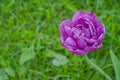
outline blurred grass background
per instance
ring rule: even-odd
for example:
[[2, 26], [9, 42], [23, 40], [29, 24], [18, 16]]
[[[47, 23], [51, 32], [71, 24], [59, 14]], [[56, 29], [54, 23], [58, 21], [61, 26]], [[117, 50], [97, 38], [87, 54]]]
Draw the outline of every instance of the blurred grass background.
[[60, 39], [59, 26], [62, 21], [66, 19], [71, 19], [73, 14], [77, 11], [83, 11], [92, 12], [96, 14], [101, 22], [106, 26], [106, 35], [103, 43], [103, 47], [96, 52], [93, 53], [88, 55], [95, 64], [96, 64], [108, 74], [114, 80], [115, 80], [115, 74], [114, 70], [112, 66], [112, 62], [110, 56], [109, 50], [112, 49], [116, 54], [119, 59], [120, 59], [120, 0], [0, 0], [0, 80], [106, 80], [106, 78], [98, 72], [87, 63], [85, 62], [84, 57], [77, 56], [70, 53], [63, 47], [61, 46]]

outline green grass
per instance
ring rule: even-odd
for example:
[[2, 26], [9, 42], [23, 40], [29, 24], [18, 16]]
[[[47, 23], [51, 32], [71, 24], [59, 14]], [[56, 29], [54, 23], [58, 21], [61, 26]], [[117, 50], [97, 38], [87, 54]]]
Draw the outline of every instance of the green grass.
[[[116, 53], [117, 56], [120, 60], [120, 1], [118, 0], [0, 0], [0, 80], [5, 80], [9, 79], [10, 80], [108, 80], [102, 74], [97, 71], [85, 61], [84, 57], [77, 56], [70, 53], [63, 47], [61, 46], [60, 39], [60, 35], [59, 26], [62, 21], [66, 19], [71, 19], [73, 14], [77, 11], [82, 11], [93, 12], [97, 15], [99, 19], [106, 27], [106, 35], [103, 43], [103, 47], [97, 51], [93, 53], [88, 55], [90, 59], [102, 69], [114, 80], [115, 80], [115, 73], [114, 68], [113, 68], [109, 50], [112, 49], [114, 53]], [[66, 62], [62, 61], [65, 60]]]

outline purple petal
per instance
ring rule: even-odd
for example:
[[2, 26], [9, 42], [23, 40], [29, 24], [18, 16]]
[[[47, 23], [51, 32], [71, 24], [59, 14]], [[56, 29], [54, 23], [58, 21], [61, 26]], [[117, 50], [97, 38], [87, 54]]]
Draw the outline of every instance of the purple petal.
[[63, 41], [68, 37], [70, 30], [71, 27], [72, 29], [73, 25], [72, 21], [68, 20], [66, 20], [62, 22], [60, 26], [60, 28], [61, 40], [63, 40]]
[[70, 36], [77, 35], [75, 36], [79, 36], [81, 33], [80, 29], [78, 29], [74, 27], [71, 29]]
[[75, 20], [77, 20], [84, 17], [85, 14], [86, 16], [86, 12], [84, 12], [78, 11], [80, 12], [76, 12], [73, 16], [72, 19], [73, 23], [77, 21]]
[[76, 28], [80, 28], [81, 29], [83, 27], [87, 27], [85, 21], [85, 19], [84, 18], [80, 18], [74, 22], [73, 23]]
[[97, 46], [97, 48], [101, 48], [102, 46], [102, 44], [101, 44]]
[[85, 51], [89, 53], [89, 52], [93, 52], [97, 50], [97, 48], [93, 46], [92, 47], [88, 47], [84, 48]]
[[[89, 19], [85, 18], [81, 18], [79, 19], [74, 22], [74, 26], [77, 28], [81, 29], [82, 30], [83, 28], [84, 31], [82, 32], [85, 33], [85, 36], [90, 37], [95, 36], [96, 35], [96, 31], [95, 27], [91, 21]], [[84, 30], [86, 29], [87, 29], [89, 30]]]
[[91, 39], [87, 38], [84, 37], [84, 39], [86, 42], [88, 46], [92, 46], [95, 41], [96, 43], [96, 40], [95, 39]]
[[89, 38], [90, 36], [90, 32], [88, 28], [87, 29], [83, 27], [82, 30], [83, 33], [85, 33], [85, 36]]
[[71, 20], [65, 20], [61, 23], [60, 27], [65, 26], [71, 27], [72, 29], [73, 25], [73, 24]]
[[99, 31], [99, 33], [104, 33], [105, 31], [105, 27], [101, 25], [99, 25], [99, 27], [97, 29], [97, 35]]
[[90, 29], [91, 36], [94, 36], [96, 32], [95, 26], [93, 24], [89, 19], [85, 18], [86, 21], [85, 22], [89, 27], [89, 31]]
[[69, 49], [67, 50], [74, 54], [81, 55], [87, 54], [86, 53], [86, 52], [82, 50], [78, 49], [74, 50], [73, 49]]
[[104, 33], [103, 33], [97, 38], [102, 41], [104, 37]]
[[102, 42], [96, 42], [92, 45], [98, 49], [102, 47], [102, 43], [101, 45]]
[[74, 38], [77, 44], [78, 48], [83, 49], [87, 46], [87, 45], [83, 38], [81, 37], [83, 36], [78, 37], [74, 36]]
[[89, 12], [88, 14], [89, 18], [93, 23], [96, 28], [99, 24], [99, 21], [97, 17], [94, 13]]
[[68, 49], [74, 49], [77, 48], [66, 43], [62, 43], [62, 45], [66, 47]]
[[65, 26], [65, 30], [67, 34], [69, 34], [71, 30], [71, 28], [67, 26]]
[[68, 37], [65, 41], [65, 43], [71, 46], [76, 46], [76, 44], [74, 40], [70, 37]]
[[92, 23], [93, 21], [93, 23], [96, 28], [99, 24], [99, 21], [97, 17], [94, 13], [88, 12], [90, 13], [84, 12], [78, 11], [80, 12], [78, 12], [74, 14], [72, 20], [74, 24], [78, 19], [83, 18], [85, 18], [91, 21]]
[[97, 39], [101, 39], [102, 40], [104, 38], [105, 34], [105, 28], [103, 24], [102, 24], [97, 28], [97, 32], [96, 35], [97, 33], [96, 37]]

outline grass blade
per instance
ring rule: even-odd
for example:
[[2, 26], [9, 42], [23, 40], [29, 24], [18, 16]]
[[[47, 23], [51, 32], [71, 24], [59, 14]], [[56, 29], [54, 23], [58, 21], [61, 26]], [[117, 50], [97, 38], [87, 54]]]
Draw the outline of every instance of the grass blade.
[[115, 69], [116, 80], [120, 80], [120, 62], [118, 58], [116, 56], [112, 50], [110, 50], [111, 58], [113, 63], [114, 71]]
[[106, 77], [107, 80], [112, 80], [108, 74], [107, 74], [100, 68], [89, 59], [87, 55], [85, 55], [85, 57], [88, 63], [92, 66], [99, 72]]

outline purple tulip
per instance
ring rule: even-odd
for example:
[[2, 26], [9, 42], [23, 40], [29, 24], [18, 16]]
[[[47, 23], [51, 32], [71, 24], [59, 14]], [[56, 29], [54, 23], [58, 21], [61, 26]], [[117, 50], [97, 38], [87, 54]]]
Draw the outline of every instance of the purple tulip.
[[68, 51], [74, 54], [81, 55], [87, 54], [88, 53], [93, 52], [97, 50], [102, 47], [102, 42], [104, 38], [105, 32], [105, 28], [103, 24], [99, 22], [99, 21], [96, 15], [90, 12], [78, 12], [74, 14], [71, 22], [71, 20], [66, 20], [62, 22], [60, 26], [61, 40], [62, 45], [66, 48], [67, 48]]

